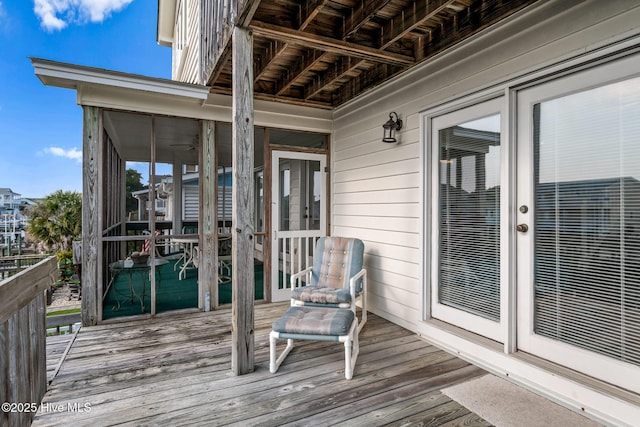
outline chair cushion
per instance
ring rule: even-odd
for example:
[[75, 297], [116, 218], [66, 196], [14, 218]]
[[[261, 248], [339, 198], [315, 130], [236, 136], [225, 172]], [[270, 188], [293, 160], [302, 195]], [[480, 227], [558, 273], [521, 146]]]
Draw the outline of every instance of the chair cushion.
[[[364, 245], [362, 241], [358, 239], [332, 236], [327, 236], [319, 239], [316, 245], [313, 260], [313, 264], [310, 285], [320, 288], [349, 288], [349, 280], [362, 269], [363, 263]], [[360, 291], [361, 282], [360, 279], [356, 285], [356, 292]]]
[[354, 319], [354, 314], [351, 310], [343, 309], [308, 307], [291, 307], [277, 320], [273, 324], [273, 331], [284, 333], [337, 336], [346, 335]]
[[340, 289], [326, 287], [308, 286], [304, 286], [302, 287], [294, 288], [292, 291], [291, 297], [296, 300], [307, 302], [325, 304], [330, 304], [351, 303], [351, 296], [348, 288], [338, 288]]

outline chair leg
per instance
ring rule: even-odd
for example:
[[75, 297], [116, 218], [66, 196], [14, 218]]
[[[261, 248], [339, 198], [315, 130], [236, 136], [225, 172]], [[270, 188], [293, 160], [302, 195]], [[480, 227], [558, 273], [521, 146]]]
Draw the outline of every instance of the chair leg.
[[269, 335], [270, 347], [270, 372], [273, 373], [277, 372], [278, 368], [287, 356], [294, 346], [294, 339], [287, 339], [287, 345], [279, 357], [276, 358], [276, 341], [278, 337], [278, 333], [273, 331]]
[[352, 379], [355, 366], [359, 353], [359, 348], [358, 333], [359, 331], [357, 318], [354, 319], [354, 323], [350, 329], [349, 335], [344, 343], [345, 349], [345, 379]]

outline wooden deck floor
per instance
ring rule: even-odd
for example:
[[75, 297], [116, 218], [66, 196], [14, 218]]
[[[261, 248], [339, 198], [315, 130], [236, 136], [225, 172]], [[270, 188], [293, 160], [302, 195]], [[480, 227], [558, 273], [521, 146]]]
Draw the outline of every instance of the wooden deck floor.
[[287, 303], [257, 305], [255, 316], [255, 372], [235, 377], [230, 370], [231, 311], [226, 309], [208, 313], [183, 314], [148, 320], [81, 328], [59, 371], [50, 386], [32, 426], [61, 425], [107, 426], [112, 425], [265, 425], [367, 425], [450, 425], [485, 426], [489, 424], [440, 392], [441, 388], [482, 375], [484, 371], [430, 345], [410, 332], [371, 314], [360, 336], [360, 353], [352, 380], [344, 380], [344, 354], [342, 345], [336, 343], [300, 342], [275, 375], [268, 371], [268, 335], [272, 322], [286, 309]]

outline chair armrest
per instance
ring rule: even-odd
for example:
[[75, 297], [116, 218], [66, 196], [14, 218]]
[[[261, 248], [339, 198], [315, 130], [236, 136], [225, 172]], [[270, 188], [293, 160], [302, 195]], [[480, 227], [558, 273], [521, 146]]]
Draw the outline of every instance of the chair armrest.
[[303, 270], [302, 270], [295, 274], [290, 277], [290, 284], [292, 289], [298, 287], [297, 284], [299, 281], [298, 279], [302, 277], [306, 274], [308, 275], [306, 283], [310, 285], [310, 277], [312, 269], [312, 267], [309, 267]]
[[367, 278], [366, 270], [364, 268], [357, 273], [357, 274], [350, 278], [349, 284], [352, 304], [355, 304], [356, 292], [356, 283], [361, 277], [362, 279], [361, 294], [364, 296], [366, 286]]

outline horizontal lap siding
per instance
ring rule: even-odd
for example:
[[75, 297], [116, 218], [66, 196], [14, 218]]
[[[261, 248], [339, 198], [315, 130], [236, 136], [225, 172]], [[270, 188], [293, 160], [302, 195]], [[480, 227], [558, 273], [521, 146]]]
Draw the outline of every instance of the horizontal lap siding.
[[406, 122], [407, 118], [400, 114], [406, 125], [399, 134], [400, 144], [386, 144], [382, 142], [382, 125], [388, 118], [389, 111], [380, 111], [355, 123], [345, 123], [345, 128], [339, 125], [343, 122], [337, 118], [334, 134], [335, 142], [332, 157], [332, 234], [356, 237], [365, 241], [365, 262], [368, 273], [368, 304], [373, 311], [404, 326], [408, 326], [418, 321], [420, 312], [420, 230], [421, 226], [420, 191], [419, 129], [416, 120]]

